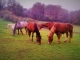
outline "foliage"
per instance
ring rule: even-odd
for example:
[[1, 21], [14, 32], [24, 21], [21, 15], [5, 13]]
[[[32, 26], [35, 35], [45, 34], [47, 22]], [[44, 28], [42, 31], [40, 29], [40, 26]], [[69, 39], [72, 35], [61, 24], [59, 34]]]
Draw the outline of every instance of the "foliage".
[[22, 15], [23, 11], [23, 7], [17, 2], [15, 1], [17, 0], [8, 0], [7, 6], [8, 10], [12, 12], [16, 15], [19, 16], [23, 16], [23, 13]]
[[74, 24], [79, 25], [80, 25], [80, 10], [76, 10], [78, 11], [71, 11], [70, 14], [70, 20], [73, 21]]
[[5, 4], [6, 4], [5, 0], [0, 0], [0, 11], [4, 9], [5, 8]]
[[44, 15], [44, 4], [42, 4], [38, 2], [36, 3], [35, 3], [31, 9], [31, 11], [30, 11], [33, 16], [34, 19], [41, 19]]

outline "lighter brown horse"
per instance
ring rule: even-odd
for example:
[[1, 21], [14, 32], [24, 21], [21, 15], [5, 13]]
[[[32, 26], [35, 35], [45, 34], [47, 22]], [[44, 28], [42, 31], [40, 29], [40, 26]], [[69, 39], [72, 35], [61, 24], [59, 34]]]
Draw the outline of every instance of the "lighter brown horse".
[[36, 33], [36, 42], [37, 40], [38, 44], [41, 44], [41, 36], [39, 31], [38, 26], [37, 24], [33, 22], [29, 22], [27, 26], [28, 34], [30, 39], [31, 31], [32, 33], [32, 42], [33, 40], [34, 33]]
[[68, 32], [70, 35], [69, 42], [70, 42], [73, 35], [73, 25], [69, 23], [55, 23], [51, 29], [49, 34], [48, 37], [48, 42], [50, 45], [53, 40], [53, 36], [55, 32], [58, 38], [58, 43], [60, 43], [60, 39], [61, 35], [62, 34], [66, 33], [66, 38], [64, 42], [66, 42], [68, 39]]

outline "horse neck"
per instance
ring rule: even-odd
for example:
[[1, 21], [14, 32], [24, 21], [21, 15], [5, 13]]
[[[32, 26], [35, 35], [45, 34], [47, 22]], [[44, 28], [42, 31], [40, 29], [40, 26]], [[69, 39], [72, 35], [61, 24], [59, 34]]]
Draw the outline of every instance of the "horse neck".
[[17, 22], [13, 27], [12, 25], [13, 33], [14, 35], [16, 31]]
[[37, 29], [36, 34], [39, 38], [40, 37], [40, 33]]
[[53, 26], [50, 31], [49, 36], [53, 36], [53, 35], [55, 32], [55, 27]]
[[36, 23], [34, 23], [35, 31], [37, 36], [40, 37], [40, 32], [39, 31]]
[[15, 34], [16, 30], [15, 28], [11, 29], [13, 30], [13, 34]]
[[41, 24], [40, 28], [43, 29], [41, 28], [47, 27], [46, 24]]
[[49, 24], [44, 24], [44, 27], [48, 27]]
[[50, 31], [51, 27], [50, 23], [47, 23], [43, 26], [46, 27], [47, 27]]

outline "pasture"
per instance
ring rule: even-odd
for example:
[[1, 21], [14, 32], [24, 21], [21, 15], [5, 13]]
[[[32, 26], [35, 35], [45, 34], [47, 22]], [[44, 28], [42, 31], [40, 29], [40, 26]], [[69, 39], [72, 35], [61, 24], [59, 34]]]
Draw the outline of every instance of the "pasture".
[[35, 35], [34, 38], [33, 42], [32, 43], [29, 39], [28, 41], [28, 35], [26, 35], [24, 28], [23, 30], [23, 34], [25, 35], [20, 34], [20, 35], [15, 34], [17, 35], [13, 36], [12, 35], [12, 31], [13, 30], [9, 29], [6, 28], [8, 23], [13, 23], [11, 22], [5, 21], [1, 19], [0, 20], [0, 60], [80, 60], [80, 26], [78, 26], [74, 25], [74, 30], [73, 37], [70, 44], [69, 42], [64, 43], [65, 35], [62, 35], [61, 40], [61, 44], [58, 44], [57, 36], [55, 35], [54, 34], [54, 39], [51, 45], [48, 44], [48, 41], [47, 36], [49, 32], [49, 30], [45, 29], [41, 29], [40, 31], [42, 38], [42, 42], [41, 40], [42, 44], [40, 45], [38, 45], [35, 39]]

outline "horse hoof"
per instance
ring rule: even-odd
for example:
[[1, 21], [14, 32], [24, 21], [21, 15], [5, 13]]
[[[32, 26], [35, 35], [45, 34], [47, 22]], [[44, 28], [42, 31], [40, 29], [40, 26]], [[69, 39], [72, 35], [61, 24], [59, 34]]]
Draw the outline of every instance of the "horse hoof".
[[60, 42], [57, 43], [60, 44]]
[[34, 41], [32, 40], [31, 40], [32, 42]]
[[68, 42], [71, 43], [71, 41]]
[[51, 44], [49, 41], [48, 44]]
[[37, 43], [40, 45], [41, 45], [41, 43]]
[[12, 36], [14, 36], [13, 34]]
[[63, 41], [66, 42], [68, 41]]

